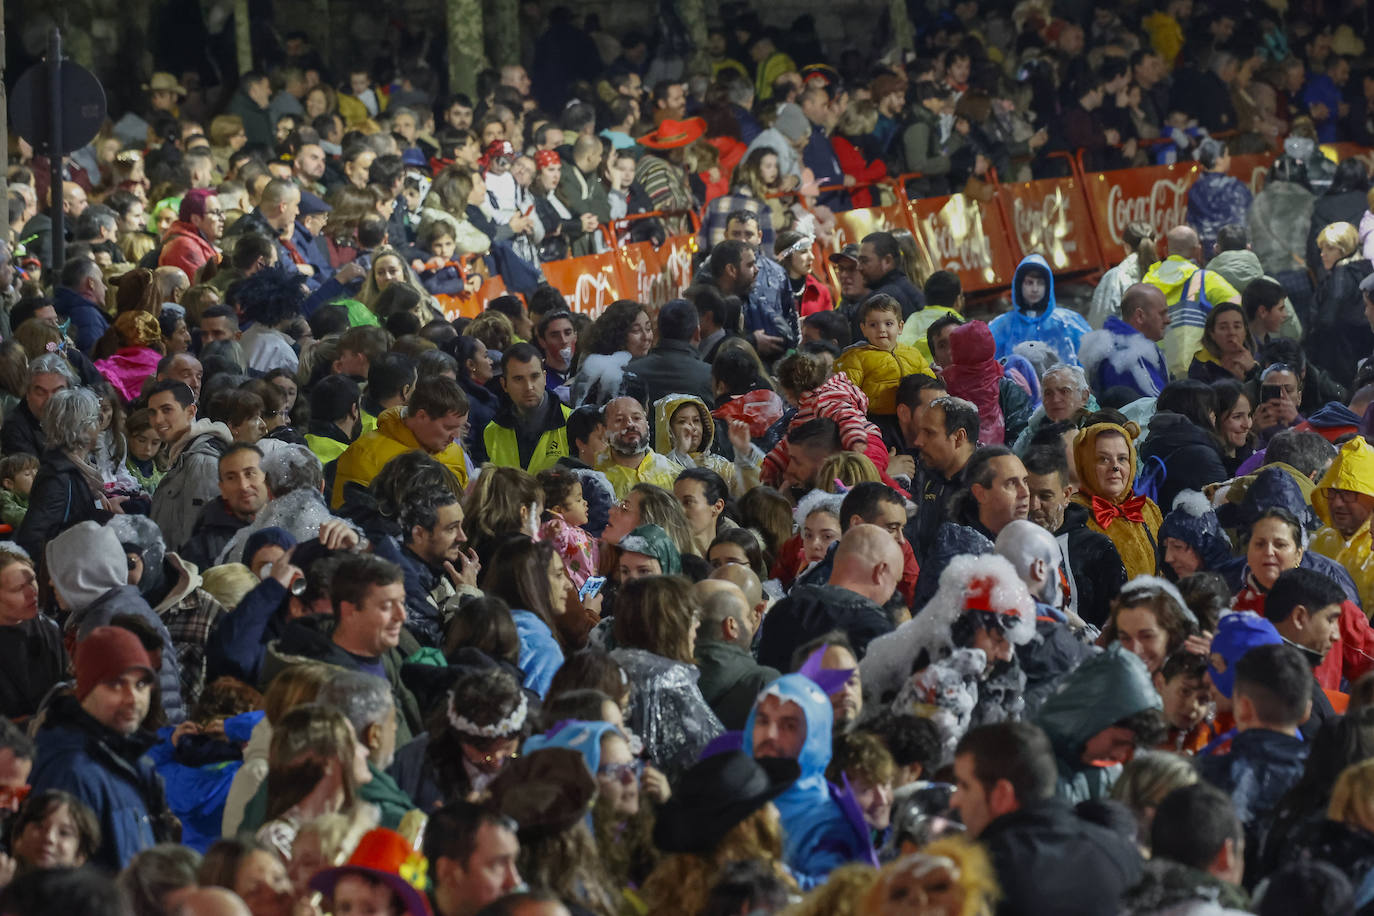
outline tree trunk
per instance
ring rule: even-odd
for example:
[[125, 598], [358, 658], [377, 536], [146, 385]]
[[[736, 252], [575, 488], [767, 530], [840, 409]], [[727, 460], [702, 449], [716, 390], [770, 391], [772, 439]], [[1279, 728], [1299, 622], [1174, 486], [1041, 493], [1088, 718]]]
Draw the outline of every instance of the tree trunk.
[[701, 74], [710, 75], [709, 55], [707, 50], [708, 38], [708, 28], [706, 12], [703, 0], [675, 0], [679, 17], [686, 30], [692, 49], [685, 62], [686, 66], [684, 75]]
[[240, 75], [251, 71], [254, 67], [251, 37], [251, 25], [248, 0], [234, 0], [235, 33], [238, 69]]
[[895, 47], [902, 52], [914, 51], [915, 46], [915, 32], [909, 16], [906, 0], [890, 0], [889, 7], [889, 14]]
[[491, 0], [489, 8], [491, 14], [487, 26], [488, 41], [485, 46], [492, 48], [494, 53], [493, 67], [520, 65], [520, 23], [518, 0]]
[[446, 9], [450, 82], [451, 91], [465, 93], [476, 102], [476, 74], [487, 65], [483, 53], [484, 41], [482, 6], [480, 0], [446, 0]]

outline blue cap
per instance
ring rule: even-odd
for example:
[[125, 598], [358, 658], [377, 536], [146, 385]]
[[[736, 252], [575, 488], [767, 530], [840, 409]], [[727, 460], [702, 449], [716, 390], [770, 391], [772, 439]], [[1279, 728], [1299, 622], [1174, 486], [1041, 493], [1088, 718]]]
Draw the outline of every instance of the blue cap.
[[407, 166], [423, 169], [427, 169], [429, 164], [424, 154], [419, 148], [411, 147], [402, 152], [401, 157], [403, 164]]
[[333, 207], [317, 195], [307, 190], [302, 189], [299, 206], [299, 215], [306, 216], [331, 212]]
[[245, 543], [242, 561], [245, 565], [251, 564], [252, 559], [258, 551], [267, 546], [276, 546], [288, 551], [297, 545], [297, 540], [290, 532], [283, 528], [274, 526], [260, 529], [247, 537]]
[[1210, 645], [1207, 668], [1213, 683], [1224, 696], [1231, 698], [1233, 693], [1235, 664], [1250, 650], [1261, 646], [1282, 643], [1283, 639], [1269, 620], [1262, 616], [1249, 612], [1232, 612], [1222, 616]]

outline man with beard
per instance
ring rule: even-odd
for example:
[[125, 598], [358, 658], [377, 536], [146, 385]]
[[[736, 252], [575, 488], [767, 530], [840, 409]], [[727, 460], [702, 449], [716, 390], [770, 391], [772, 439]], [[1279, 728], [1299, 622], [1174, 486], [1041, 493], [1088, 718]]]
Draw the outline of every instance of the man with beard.
[[568, 454], [566, 422], [571, 410], [547, 390], [545, 368], [539, 352], [531, 343], [521, 342], [512, 346], [501, 357], [501, 382], [507, 396], [501, 408], [484, 430], [483, 437], [488, 460], [496, 466], [518, 467], [533, 474], [551, 467]]
[[1054, 534], [1059, 543], [1070, 590], [1065, 610], [1098, 627], [1104, 626], [1110, 611], [1110, 604], [1126, 581], [1126, 573], [1119, 554], [1108, 537], [1087, 527], [1088, 509], [1069, 501], [1072, 489], [1068, 482], [1068, 464], [1063, 449], [1056, 446], [1036, 446], [1025, 455], [1029, 493], [1028, 519]]
[[959, 398], [947, 396], [934, 399], [921, 414], [916, 427], [914, 444], [920, 453], [920, 470], [910, 492], [919, 506], [915, 518], [907, 524], [906, 536], [923, 566], [934, 544], [936, 533], [944, 519], [949, 518], [955, 496], [961, 491], [963, 471], [977, 447], [979, 423], [976, 405]]
[[400, 508], [399, 520], [403, 531], [400, 563], [404, 576], [407, 614], [406, 627], [422, 645], [438, 647], [443, 645], [443, 603], [464, 585], [475, 586], [480, 565], [474, 552], [463, 548], [468, 541], [463, 529], [464, 515], [458, 492], [449, 490], [410, 491], [409, 498]]
[[252, 523], [267, 500], [268, 493], [261, 464], [264, 453], [255, 445], [239, 443], [230, 447], [218, 460], [218, 478], [220, 498], [208, 503], [201, 510], [188, 540], [177, 553], [203, 570], [217, 565], [219, 556], [224, 548], [238, 531]]
[[607, 449], [598, 462], [597, 469], [604, 473], [614, 489], [616, 498], [623, 500], [637, 483], [649, 483], [671, 491], [681, 468], [664, 456], [652, 451], [649, 445], [647, 417], [644, 406], [632, 397], [619, 397], [608, 402], [604, 410], [607, 439]]

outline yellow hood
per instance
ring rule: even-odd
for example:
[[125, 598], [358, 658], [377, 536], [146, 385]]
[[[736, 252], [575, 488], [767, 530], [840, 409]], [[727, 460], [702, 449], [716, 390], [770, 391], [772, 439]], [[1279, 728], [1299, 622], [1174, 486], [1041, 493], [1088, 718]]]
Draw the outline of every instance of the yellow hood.
[[409, 449], [415, 450], [421, 448], [413, 433], [404, 422], [405, 414], [405, 407], [397, 406], [385, 410], [378, 416], [376, 429], [387, 437], [404, 445]]
[[670, 421], [675, 412], [682, 406], [688, 403], [696, 404], [700, 412], [703, 424], [702, 443], [694, 454], [706, 453], [710, 451], [714, 437], [714, 423], [710, 409], [702, 400], [694, 396], [683, 394], [670, 394], [654, 402], [654, 437], [655, 451], [665, 456], [674, 450], [670, 427]]
[[1374, 450], [1363, 437], [1355, 436], [1342, 445], [1334, 461], [1311, 494], [1312, 505], [1322, 522], [1327, 525], [1331, 524], [1327, 494], [1328, 489], [1341, 489], [1374, 496]]

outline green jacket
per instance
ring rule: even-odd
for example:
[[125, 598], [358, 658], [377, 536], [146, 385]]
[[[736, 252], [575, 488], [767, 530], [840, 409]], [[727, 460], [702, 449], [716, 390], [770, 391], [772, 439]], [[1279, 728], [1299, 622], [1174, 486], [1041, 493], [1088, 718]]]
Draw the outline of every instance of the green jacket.
[[1106, 650], [1090, 658], [1065, 677], [1059, 689], [1043, 705], [1036, 723], [1045, 731], [1055, 751], [1059, 773], [1056, 795], [1072, 804], [1106, 797], [1121, 772], [1121, 765], [1104, 766], [1083, 762], [1082, 755], [1086, 743], [1099, 733], [1126, 718], [1149, 709], [1162, 710], [1162, 704], [1143, 660], [1114, 643]]
[[0, 488], [0, 521], [16, 530], [20, 527], [25, 517], [28, 507], [28, 497], [11, 490]]
[[776, 670], [759, 664], [749, 652], [739, 646], [715, 640], [698, 640], [695, 650], [695, 658], [700, 674], [698, 686], [705, 700], [727, 728], [733, 730], [742, 729], [759, 694], [767, 686], [782, 675]]

